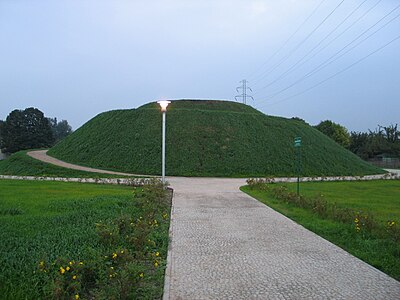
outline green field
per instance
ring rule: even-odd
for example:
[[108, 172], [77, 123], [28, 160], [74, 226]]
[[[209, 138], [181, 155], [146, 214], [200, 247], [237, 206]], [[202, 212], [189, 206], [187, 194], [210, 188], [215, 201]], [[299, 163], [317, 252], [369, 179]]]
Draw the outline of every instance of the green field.
[[[168, 109], [167, 118], [166, 171], [168, 175], [184, 176], [241, 177], [294, 176], [295, 172], [295, 161], [296, 155], [293, 143], [295, 137], [302, 136], [303, 176], [360, 175], [384, 173], [384, 171], [365, 162], [314, 128], [299, 120], [268, 116], [247, 105], [228, 101], [173, 100]], [[136, 109], [108, 111], [96, 116], [50, 150], [48, 154], [62, 160], [82, 165], [109, 169], [137, 174], [159, 175], [161, 167], [161, 113], [156, 103], [150, 103]]]
[[[47, 298], [70, 299], [77, 294], [82, 298], [110, 299], [123, 297], [156, 299], [161, 297], [168, 242], [170, 199], [164, 200], [164, 191], [147, 185], [144, 190], [120, 186], [49, 182], [33, 182], [13, 180], [0, 180], [0, 237], [1, 241], [0, 250], [0, 299], [40, 299]], [[62, 275], [61, 268], [66, 272]]]
[[[400, 279], [400, 180], [390, 181], [344, 182], [309, 182], [300, 184], [300, 192], [312, 206], [305, 208], [293, 201], [297, 199], [295, 194], [296, 184], [274, 184], [262, 185], [252, 187], [248, 186], [240, 188], [245, 192], [312, 231], [386, 273], [399, 281]], [[288, 187], [287, 199], [279, 198], [276, 192], [281, 186]]]
[[[339, 206], [357, 211], [369, 212], [373, 213], [377, 220], [383, 224], [390, 219], [395, 219], [400, 220], [400, 180], [380, 180], [378, 181], [341, 182], [321, 182], [309, 183], [311, 182], [300, 183], [300, 190], [301, 194], [310, 197], [314, 196], [320, 192], [326, 200]], [[296, 184], [290, 184], [286, 185], [291, 191], [295, 192], [296, 188]]]
[[56, 177], [79, 178], [122, 178], [127, 176], [98, 173], [88, 172], [70, 169], [39, 161], [27, 155], [28, 150], [20, 151], [12, 155], [6, 159], [0, 161], [0, 175], [30, 176], [49, 177]]

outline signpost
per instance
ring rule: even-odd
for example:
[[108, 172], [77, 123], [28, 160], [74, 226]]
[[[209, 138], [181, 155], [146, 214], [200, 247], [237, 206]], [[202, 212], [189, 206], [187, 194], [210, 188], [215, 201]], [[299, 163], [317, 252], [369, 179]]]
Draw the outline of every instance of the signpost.
[[296, 169], [297, 173], [297, 194], [299, 197], [299, 190], [300, 192], [299, 185], [300, 181], [301, 165], [301, 153], [300, 149], [301, 145], [301, 137], [295, 137], [294, 142], [294, 146], [297, 150], [297, 165]]

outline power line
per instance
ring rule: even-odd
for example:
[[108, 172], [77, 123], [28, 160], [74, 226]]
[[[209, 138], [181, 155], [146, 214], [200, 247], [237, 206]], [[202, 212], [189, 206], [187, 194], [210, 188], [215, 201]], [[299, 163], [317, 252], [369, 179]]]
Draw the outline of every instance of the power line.
[[310, 57], [307, 59], [302, 63], [301, 63], [299, 67], [303, 65], [325, 49], [329, 46], [336, 40], [345, 33], [352, 27], [368, 14], [371, 10], [375, 8], [382, 0], [379, 0], [370, 8], [362, 15], [351, 24], [347, 28], [334, 38], [330, 41], [326, 45], [321, 48], [315, 53]]
[[247, 76], [249, 78], [253, 77], [256, 74], [276, 56], [289, 42], [300, 30], [305, 24], [315, 13], [319, 8], [325, 1], [326, 0], [322, 0], [317, 6], [311, 13], [301, 24], [290, 36], [264, 63], [254, 72]]
[[306, 89], [298, 93], [291, 96], [285, 98], [279, 101], [278, 101], [267, 105], [274, 105], [288, 100], [303, 94], [315, 88], [333, 78], [348, 70], [376, 53], [380, 51], [399, 39], [400, 39], [400, 35], [399, 35], [384, 45], [375, 50], [367, 55], [361, 58], [347, 67], [335, 73], [329, 77]]
[[[301, 64], [300, 64], [304, 59], [318, 47], [330, 36], [342, 25], [366, 2], [370, 0], [365, 0], [361, 3], [349, 14], [331, 31], [318, 43], [309, 51], [299, 60], [277, 78], [269, 83], [260, 89], [264, 89], [270, 86], [281, 79], [282, 79], [297, 69], [296, 66], [301, 66], [305, 63]], [[255, 94], [256, 94], [260, 93], [259, 92], [258, 90]], [[379, 0], [380, 3], [381, 0]]]
[[342, 0], [315, 28], [294, 48], [278, 63], [274, 66], [263, 76], [260, 79], [264, 78], [268, 76], [281, 65], [289, 59], [294, 53], [297, 50], [317, 31], [329, 18], [343, 3], [346, 0]]
[[337, 52], [326, 60], [320, 64], [315, 68], [293, 83], [286, 87], [274, 93], [267, 97], [270, 99], [275, 97], [285, 91], [301, 82], [311, 76], [320, 71], [326, 67], [355, 48], [363, 42], [382, 29], [390, 23], [400, 16], [400, 14], [394, 17], [382, 26], [362, 40], [354, 46], [342, 54], [338, 55], [345, 49], [356, 41], [367, 32], [374, 27], [400, 7], [400, 3], [398, 6], [393, 9], [383, 17], [374, 24], [368, 28]]
[[252, 93], [252, 89], [251, 88], [247, 86], [248, 81], [244, 79], [243, 80], [239, 82], [242, 83], [242, 86], [237, 87], [236, 90], [239, 94], [241, 92], [238, 90], [242, 89], [242, 94], [235, 96], [235, 100], [237, 100], [237, 98], [242, 98], [243, 104], [247, 104], [246, 103], [247, 98], [250, 98], [254, 100], [253, 96], [247, 95], [247, 90], [250, 90]]

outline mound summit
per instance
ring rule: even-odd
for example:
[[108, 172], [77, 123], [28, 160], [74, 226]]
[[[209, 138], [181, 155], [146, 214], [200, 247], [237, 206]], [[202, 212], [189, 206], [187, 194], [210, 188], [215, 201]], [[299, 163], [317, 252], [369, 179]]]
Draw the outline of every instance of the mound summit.
[[[206, 100], [175, 100], [169, 105], [167, 114], [166, 143], [166, 174], [170, 176], [217, 176], [242, 177], [291, 176], [295, 175], [295, 160], [294, 137], [302, 136], [302, 176], [362, 175], [382, 173], [383, 171], [368, 164], [349, 151], [343, 148], [322, 133], [300, 120], [268, 116], [247, 105], [228, 101]], [[48, 151], [50, 155], [68, 162], [94, 167], [140, 174], [159, 175], [161, 171], [161, 114], [158, 104], [154, 102], [135, 109], [125, 110], [117, 110], [101, 113], [86, 123], [72, 134]]]

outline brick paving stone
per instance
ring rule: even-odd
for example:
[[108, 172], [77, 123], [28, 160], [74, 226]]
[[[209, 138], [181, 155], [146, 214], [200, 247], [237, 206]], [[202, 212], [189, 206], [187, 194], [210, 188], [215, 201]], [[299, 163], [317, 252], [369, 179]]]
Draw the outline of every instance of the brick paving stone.
[[244, 185], [246, 181], [242, 179], [172, 178], [168, 179], [174, 189], [173, 205], [170, 234], [171, 238], [166, 276], [164, 299], [394, 299], [400, 299], [400, 283], [378, 270], [365, 263], [247, 195], [239, 191], [239, 186]]

